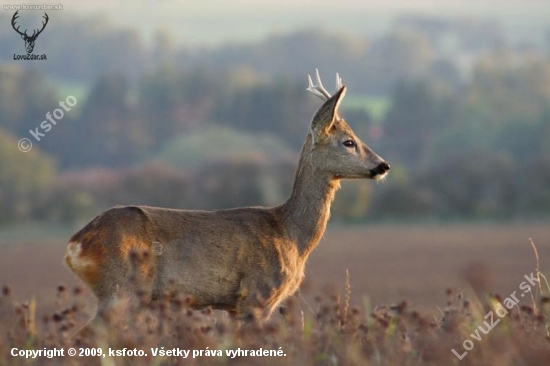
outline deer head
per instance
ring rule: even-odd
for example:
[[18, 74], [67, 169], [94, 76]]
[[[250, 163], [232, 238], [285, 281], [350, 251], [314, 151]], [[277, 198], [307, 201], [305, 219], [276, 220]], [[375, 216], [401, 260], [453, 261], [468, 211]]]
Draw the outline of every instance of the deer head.
[[35, 42], [40, 33], [43, 31], [47, 24], [49, 19], [48, 15], [46, 13], [43, 17], [46, 21], [41, 23], [43, 24], [42, 29], [38, 30], [34, 30], [32, 35], [30, 37], [27, 33], [27, 30], [23, 33], [19, 31], [19, 25], [16, 29], [16, 19], [19, 19], [18, 11], [12, 16], [12, 26], [15, 31], [20, 34], [22, 38], [25, 42], [25, 47], [28, 54], [32, 53], [34, 48]]
[[311, 123], [311, 142], [310, 161], [332, 178], [338, 179], [342, 178], [353, 179], [357, 178], [380, 179], [385, 177], [390, 168], [389, 164], [376, 154], [364, 143], [359, 139], [344, 119], [339, 115], [339, 107], [346, 93], [346, 87], [342, 85], [342, 81], [337, 73], [336, 78], [336, 92], [332, 95], [326, 91], [322, 84], [318, 70], [316, 70], [316, 85], [309, 75], [309, 87], [306, 89], [325, 101], [316, 113]]

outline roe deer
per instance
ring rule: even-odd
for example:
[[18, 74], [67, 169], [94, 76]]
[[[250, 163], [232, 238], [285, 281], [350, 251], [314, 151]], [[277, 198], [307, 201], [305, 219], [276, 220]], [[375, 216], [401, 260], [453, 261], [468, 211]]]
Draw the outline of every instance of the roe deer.
[[[391, 167], [359, 139], [337, 111], [346, 91], [337, 73], [337, 90], [332, 96], [324, 89], [317, 70], [317, 84], [313, 84], [310, 76], [308, 90], [325, 101], [315, 114], [302, 148], [290, 198], [281, 205], [273, 207], [249, 207], [212, 211], [181, 210], [142, 206], [115, 207], [102, 212], [70, 239], [64, 261], [91, 289], [98, 298], [98, 311], [106, 309], [118, 288], [130, 291], [143, 288], [152, 300], [168, 293], [183, 293], [192, 297], [192, 308], [210, 307], [224, 310], [243, 318], [267, 319], [281, 301], [296, 292], [304, 276], [304, 267], [308, 257], [323, 235], [330, 215], [330, 206], [341, 179], [352, 178], [381, 179]], [[136, 262], [133, 253], [152, 253], [142, 257], [147, 259]]]

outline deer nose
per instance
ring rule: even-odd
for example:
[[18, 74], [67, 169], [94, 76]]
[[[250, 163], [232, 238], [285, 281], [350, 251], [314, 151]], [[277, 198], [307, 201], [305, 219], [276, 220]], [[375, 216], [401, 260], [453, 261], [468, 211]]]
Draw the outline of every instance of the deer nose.
[[390, 166], [387, 162], [383, 162], [373, 169], [372, 170], [372, 174], [377, 175], [382, 175], [386, 173], [386, 172], [390, 170]]
[[379, 170], [384, 173], [390, 170], [390, 165], [386, 162], [381, 162], [383, 163], [379, 164], [378, 169]]

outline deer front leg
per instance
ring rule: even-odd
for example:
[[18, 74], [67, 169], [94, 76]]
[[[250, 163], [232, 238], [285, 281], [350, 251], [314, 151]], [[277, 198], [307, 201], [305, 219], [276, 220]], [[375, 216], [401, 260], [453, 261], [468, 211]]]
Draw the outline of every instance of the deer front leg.
[[240, 299], [239, 299], [234, 313], [237, 319], [248, 322], [258, 321], [259, 322], [263, 322], [265, 318], [264, 312], [265, 304], [262, 300], [261, 297], [257, 291], [252, 291], [248, 289], [242, 289], [240, 292]]
[[265, 284], [251, 283], [242, 280], [239, 292], [239, 299], [237, 303], [235, 312], [237, 318], [246, 321], [255, 321], [261, 323], [265, 322], [269, 317], [280, 301], [277, 295], [280, 291], [276, 287]]

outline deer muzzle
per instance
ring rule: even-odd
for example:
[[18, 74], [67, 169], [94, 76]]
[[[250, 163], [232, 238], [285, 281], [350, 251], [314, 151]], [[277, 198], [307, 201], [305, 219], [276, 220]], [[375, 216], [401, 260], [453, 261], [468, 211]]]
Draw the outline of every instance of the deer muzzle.
[[374, 168], [370, 170], [370, 174], [373, 179], [380, 179], [384, 177], [390, 169], [390, 165], [386, 162], [384, 161]]

